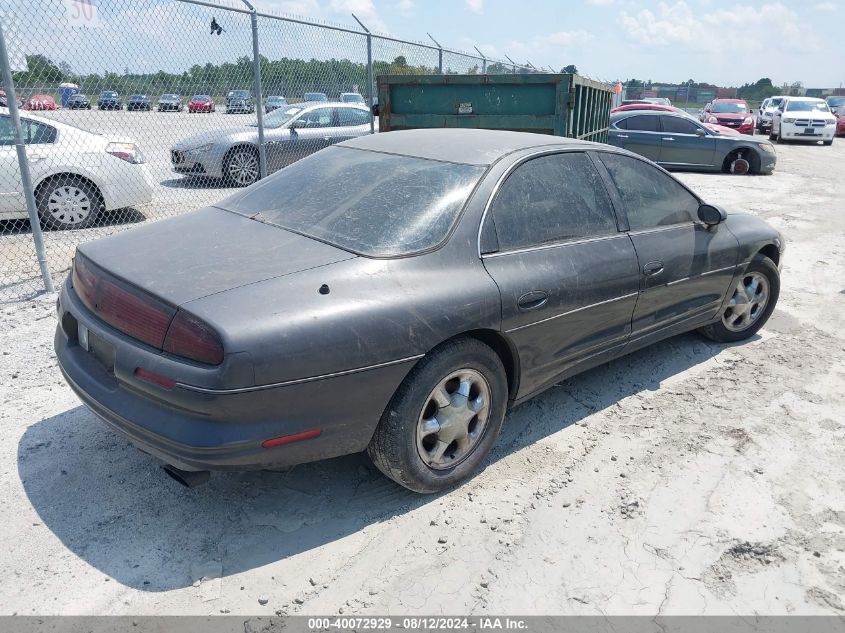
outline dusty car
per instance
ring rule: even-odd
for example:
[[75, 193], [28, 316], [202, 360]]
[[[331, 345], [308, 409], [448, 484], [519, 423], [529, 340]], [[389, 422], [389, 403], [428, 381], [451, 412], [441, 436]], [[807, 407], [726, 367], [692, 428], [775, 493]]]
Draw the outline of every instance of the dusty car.
[[730, 135], [712, 131], [702, 123], [687, 115], [656, 110], [628, 110], [611, 115], [607, 143], [638, 153], [668, 169], [703, 171], [718, 171], [741, 174], [767, 174], [773, 172], [777, 161], [776, 150], [770, 141], [738, 134]]
[[[370, 133], [370, 113], [366, 108], [353, 104], [331, 103], [293, 104], [276, 110], [264, 117], [265, 154], [269, 173], [274, 171], [332, 144], [358, 136]], [[204, 131], [181, 140], [170, 149], [171, 165], [174, 172], [191, 177], [222, 178], [230, 185], [243, 187], [254, 183], [259, 177], [258, 134], [257, 123], [237, 127]]]
[[745, 101], [741, 99], [716, 99], [706, 105], [701, 114], [700, 119], [703, 122], [718, 124], [737, 129], [740, 133], [754, 135], [755, 121]]
[[718, 342], [747, 340], [765, 324], [778, 299], [783, 238], [760, 218], [712, 207], [654, 163], [608, 145], [534, 134], [468, 129], [435, 129], [368, 135], [322, 150], [212, 206], [78, 246], [71, 275], [60, 291], [55, 347], [61, 371], [80, 398], [113, 429], [168, 465], [169, 474], [189, 486], [206, 480], [210, 470], [240, 470], [284, 466], [367, 450], [380, 471], [402, 485], [420, 492], [435, 492], [464, 480], [481, 466], [494, 443], [508, 407], [525, 401], [565, 378], [669, 336], [696, 329]]

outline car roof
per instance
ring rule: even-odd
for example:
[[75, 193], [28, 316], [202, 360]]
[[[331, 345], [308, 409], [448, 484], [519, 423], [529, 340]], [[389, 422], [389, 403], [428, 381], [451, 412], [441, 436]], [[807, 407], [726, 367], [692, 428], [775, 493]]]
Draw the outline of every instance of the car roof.
[[589, 149], [608, 149], [607, 145], [563, 137], [522, 132], [476, 129], [437, 128], [433, 129], [416, 129], [366, 135], [342, 142], [340, 146], [402, 155], [426, 159], [482, 166], [490, 165], [509, 153], [526, 149], [546, 147]]
[[737, 98], [717, 98], [713, 100], [713, 104], [714, 103], [718, 101], [720, 102], [737, 103], [746, 103], [745, 99]]
[[785, 98], [791, 101], [799, 101], [816, 102], [820, 102], [818, 101], [824, 102], [825, 100], [821, 98], [814, 97], [800, 96], [790, 96]]

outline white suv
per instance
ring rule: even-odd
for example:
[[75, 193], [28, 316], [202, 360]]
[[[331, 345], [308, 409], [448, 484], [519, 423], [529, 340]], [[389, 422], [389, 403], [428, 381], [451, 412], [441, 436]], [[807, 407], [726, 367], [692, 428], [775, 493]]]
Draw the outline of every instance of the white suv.
[[760, 133], [768, 133], [771, 129], [773, 116], [782, 101], [787, 97], [780, 95], [767, 98], [763, 101], [759, 107], [756, 125], [757, 129]]
[[[49, 228], [76, 229], [90, 226], [101, 212], [135, 206], [151, 202], [153, 183], [141, 152], [131, 139], [107, 137], [49, 119], [21, 113], [21, 121], [37, 206], [42, 223]], [[0, 108], [0, 220], [28, 219], [24, 194], [22, 189], [12, 126], [7, 108]]]
[[769, 139], [781, 142], [789, 140], [823, 141], [824, 145], [831, 145], [836, 131], [836, 117], [831, 112], [826, 102], [822, 99], [805, 97], [786, 97], [781, 102], [772, 119], [772, 126]]

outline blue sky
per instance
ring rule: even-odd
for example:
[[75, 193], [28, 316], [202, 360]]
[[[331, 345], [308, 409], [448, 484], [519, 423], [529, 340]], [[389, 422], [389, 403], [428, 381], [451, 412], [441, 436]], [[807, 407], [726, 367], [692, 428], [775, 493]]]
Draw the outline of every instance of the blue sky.
[[[357, 28], [350, 15], [353, 11], [373, 30], [424, 42], [428, 31], [445, 46], [472, 52], [474, 44], [488, 55], [558, 69], [573, 62], [584, 75], [604, 80], [634, 78], [678, 82], [690, 79], [731, 86], [770, 76], [776, 85], [801, 81], [808, 87], [836, 87], [845, 83], [845, 47], [838, 36], [845, 21], [845, 0], [793, 0], [742, 2], [723, 0], [304, 0], [251, 0], [261, 10], [286, 14]], [[90, 0], [98, 6], [100, 28], [86, 28], [68, 24], [66, 0], [0, 0], [0, 6], [16, 23], [6, 28], [10, 51], [19, 48], [45, 53], [56, 61], [66, 61], [78, 72], [129, 72], [181, 71], [195, 64], [227, 62], [251, 53], [248, 16], [170, 0]], [[270, 58], [288, 57], [365, 59], [364, 39], [267, 19], [261, 23], [262, 52]], [[380, 42], [375, 49], [378, 60], [405, 54], [410, 63], [436, 64], [436, 54]], [[208, 35], [210, 16], [216, 17], [227, 30], [220, 38]], [[216, 0], [240, 7], [238, 0]]]
[[586, 74], [602, 79], [633, 78], [673, 81], [692, 79], [734, 86], [768, 75], [777, 84], [799, 80], [809, 87], [834, 87], [845, 81], [845, 47], [839, 38], [845, 19], [845, 0], [768, 1], [684, 0], [659, 2], [647, 0], [390, 0], [256, 0], [259, 6], [348, 24], [352, 10], [373, 27], [399, 36], [420, 39], [429, 31], [444, 45], [471, 50], [474, 44], [488, 55], [509, 55], [517, 61], [530, 60], [537, 66], [575, 64]]

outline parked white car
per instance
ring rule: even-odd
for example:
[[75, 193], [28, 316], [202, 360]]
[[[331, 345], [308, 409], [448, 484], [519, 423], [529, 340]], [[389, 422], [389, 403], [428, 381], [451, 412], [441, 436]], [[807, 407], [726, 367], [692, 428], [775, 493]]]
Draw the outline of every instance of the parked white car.
[[826, 102], [820, 98], [798, 97], [785, 97], [780, 104], [772, 119], [772, 127], [769, 139], [781, 142], [788, 140], [817, 141], [821, 140], [826, 145], [831, 145], [835, 136], [837, 119], [831, 112]]
[[[139, 148], [131, 139], [108, 137], [48, 119], [21, 113], [21, 121], [38, 210], [43, 225], [50, 228], [83, 228], [91, 225], [100, 213], [147, 203], [152, 199], [153, 182]], [[0, 107], [0, 220], [23, 219], [28, 218], [24, 193], [22, 189], [11, 120], [7, 109]]]
[[765, 133], [770, 132], [772, 123], [772, 119], [780, 104], [786, 97], [782, 95], [777, 95], [766, 99], [762, 102], [759, 108], [756, 123], [757, 132]]

